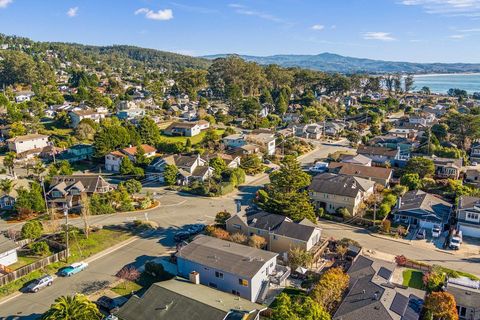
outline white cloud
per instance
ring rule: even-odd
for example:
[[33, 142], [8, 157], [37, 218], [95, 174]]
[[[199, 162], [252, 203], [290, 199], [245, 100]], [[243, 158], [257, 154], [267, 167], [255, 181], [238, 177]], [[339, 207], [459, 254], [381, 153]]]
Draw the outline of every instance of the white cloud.
[[69, 9], [66, 14], [68, 15], [66, 16], [72, 17], [76, 17], [78, 14], [79, 7], [73, 7]]
[[449, 36], [450, 39], [461, 40], [459, 39], [464, 39], [465, 37], [465, 35], [461, 34], [455, 34], [457, 35], [453, 35]]
[[312, 26], [311, 29], [318, 31], [324, 30], [325, 28], [325, 26], [320, 24], [316, 24]]
[[480, 0], [401, 0], [400, 3], [404, 5], [411, 6], [421, 6], [427, 13], [434, 14], [455, 15], [475, 17], [480, 17]]
[[12, 0], [0, 0], [0, 8], [5, 8], [14, 1]]
[[367, 33], [363, 33], [363, 38], [367, 40], [375, 40], [389, 42], [387, 41], [392, 41], [396, 40], [390, 33], [384, 32], [365, 32]]
[[134, 12], [135, 15], [142, 14], [144, 14], [147, 19], [156, 20], [160, 20], [164, 21], [173, 19], [173, 11], [170, 9], [159, 10], [157, 11], [156, 12], [150, 9], [146, 8], [140, 8]]
[[232, 3], [228, 5], [228, 6], [234, 9], [237, 14], [238, 14], [257, 17], [266, 20], [278, 23], [282, 23], [286, 25], [290, 25], [288, 22], [283, 19], [282, 19], [271, 14], [253, 10], [243, 5], [235, 3]]

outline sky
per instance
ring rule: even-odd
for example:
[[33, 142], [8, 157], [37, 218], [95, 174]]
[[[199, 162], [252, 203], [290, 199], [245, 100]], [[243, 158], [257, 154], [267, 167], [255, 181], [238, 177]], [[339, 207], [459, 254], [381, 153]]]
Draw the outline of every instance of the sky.
[[0, 0], [0, 33], [29, 37], [37, 41], [56, 41], [98, 45], [127, 44], [197, 56], [224, 53], [232, 53], [264, 56], [278, 54], [316, 54], [327, 52], [356, 57], [398, 61], [421, 62], [465, 62], [480, 63], [480, 0], [230, 0], [54, 0]]

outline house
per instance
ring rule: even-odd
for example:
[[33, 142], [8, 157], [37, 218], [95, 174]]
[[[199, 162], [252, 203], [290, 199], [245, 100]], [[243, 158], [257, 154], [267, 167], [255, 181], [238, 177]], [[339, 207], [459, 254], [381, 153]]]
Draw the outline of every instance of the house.
[[419, 115], [415, 115], [409, 116], [408, 121], [409, 123], [413, 124], [417, 124], [421, 125], [425, 127], [433, 123], [436, 119], [436, 117], [434, 113], [425, 113], [427, 114]]
[[346, 127], [347, 126], [343, 123], [332, 122], [328, 122], [324, 124], [324, 129], [325, 135], [332, 136], [338, 136]]
[[[188, 184], [194, 180], [205, 181], [212, 176], [214, 171], [213, 168], [209, 167], [207, 161], [203, 159], [198, 155], [171, 155], [155, 159], [149, 166], [149, 170], [162, 173], [164, 172], [166, 165], [175, 165], [178, 169], [179, 177], [178, 184]], [[163, 182], [163, 175], [158, 178]]]
[[116, 109], [120, 111], [123, 110], [133, 109], [137, 108], [137, 106], [135, 102], [131, 101], [119, 101], [116, 106]]
[[332, 320], [357, 320], [361, 319], [376, 320], [419, 320], [425, 295], [425, 291], [396, 285], [392, 283], [392, 276], [396, 267], [395, 263], [359, 255], [354, 261], [346, 273], [350, 276], [348, 291], [332, 318]]
[[433, 114], [436, 118], [440, 118], [441, 117], [447, 113], [449, 108], [448, 106], [438, 104], [433, 107], [427, 106], [423, 107], [422, 111], [426, 114]]
[[29, 135], [18, 136], [7, 140], [8, 147], [10, 151], [16, 152], [19, 157], [31, 157], [40, 154], [45, 147], [49, 146], [48, 137], [47, 135], [35, 134], [27, 134]]
[[385, 166], [388, 164], [393, 164], [396, 160], [400, 160], [400, 149], [391, 149], [379, 147], [360, 145], [357, 150], [357, 153], [371, 159], [373, 165], [381, 166]]
[[89, 160], [93, 157], [94, 153], [94, 149], [93, 145], [87, 144], [79, 144], [72, 146], [65, 151], [61, 153], [60, 154], [57, 158], [57, 159], [62, 160], [66, 160], [71, 163], [77, 162], [80, 161]]
[[76, 128], [80, 123], [83, 119], [90, 119], [95, 122], [99, 124], [100, 120], [105, 118], [105, 113], [101, 113], [96, 111], [97, 110], [89, 109], [82, 109], [80, 110], [73, 110], [69, 112], [69, 114], [71, 121], [71, 126], [72, 128]]
[[393, 128], [389, 130], [388, 134], [392, 136], [400, 138], [410, 139], [412, 140], [416, 138], [418, 134], [418, 130], [409, 128]]
[[480, 142], [474, 142], [473, 144], [472, 142], [470, 153], [470, 160], [475, 162], [479, 162], [480, 160]]
[[145, 109], [139, 108], [133, 108], [135, 109], [130, 109], [122, 110], [118, 111], [116, 115], [120, 120], [130, 120], [140, 118], [146, 115]]
[[373, 181], [385, 187], [389, 185], [391, 178], [392, 180], [393, 170], [388, 168], [364, 166], [350, 163], [345, 163], [331, 162], [328, 167], [328, 171], [332, 173], [337, 173], [337, 174], [354, 176]]
[[[132, 162], [136, 162], [136, 156], [139, 149], [135, 146], [130, 146], [130, 147], [111, 152], [105, 156], [105, 168], [107, 171], [118, 172], [120, 171], [120, 168], [123, 158], [128, 157]], [[153, 158], [156, 154], [156, 148], [146, 144], [142, 144], [141, 147], [143, 150], [145, 158]]]
[[369, 158], [365, 156], [361, 155], [354, 155], [342, 154], [339, 158], [338, 160], [343, 163], [348, 163], [360, 165], [365, 166], [371, 166], [372, 164], [372, 160]]
[[17, 189], [21, 187], [22, 187], [28, 190], [30, 187], [30, 183], [31, 181], [27, 179], [21, 179], [17, 178], [13, 179], [12, 178], [5, 175], [1, 175], [0, 179], [12, 179], [14, 184], [14, 186], [10, 192], [9, 193], [5, 193], [0, 196], [0, 210], [10, 210], [14, 209], [14, 204], [15, 206], [17, 195], [18, 197]]
[[458, 312], [459, 320], [480, 320], [480, 281], [476, 280], [472, 280], [468, 278], [464, 277], [455, 278], [451, 277], [447, 281], [445, 291], [448, 292], [454, 296]]
[[449, 203], [433, 195], [420, 190], [413, 190], [407, 192], [403, 197], [399, 197], [396, 208], [393, 211], [394, 221], [399, 222], [420, 228], [430, 229], [435, 225], [446, 226], [449, 222], [450, 216], [452, 209], [452, 205]]
[[51, 179], [50, 188], [46, 195], [49, 207], [57, 209], [62, 209], [69, 205], [71, 209], [78, 209], [81, 205], [81, 194], [87, 194], [88, 196], [99, 193], [106, 193], [114, 189], [101, 175], [93, 175], [77, 175], [55, 176]]
[[464, 181], [477, 187], [480, 187], [480, 165], [475, 165], [477, 166], [467, 166], [463, 168], [464, 172]]
[[179, 278], [174, 279], [152, 284], [150, 287], [141, 297], [134, 295], [122, 306], [116, 315], [120, 320], [174, 320], [178, 319], [199, 320], [259, 320], [260, 316], [260, 312], [267, 308], [261, 305], [239, 297], [231, 293], [225, 293], [212, 288]]
[[268, 155], [275, 155], [276, 141], [275, 137], [273, 133], [259, 133], [257, 134], [250, 134], [246, 136], [246, 141], [255, 144], [259, 146], [261, 151], [262, 152]]
[[263, 237], [267, 242], [267, 250], [282, 254], [287, 254], [291, 248], [298, 248], [309, 251], [321, 241], [321, 229], [317, 226], [307, 220], [296, 223], [287, 217], [262, 211], [258, 212], [254, 211], [241, 211], [226, 221], [226, 229], [231, 233], [241, 233], [247, 236], [257, 235]]
[[199, 282], [210, 287], [226, 292], [231, 293], [253, 302], [261, 300], [262, 296], [268, 288], [268, 284], [270, 280], [270, 276], [275, 273], [277, 264], [277, 254], [267, 251], [227, 241], [212, 237], [200, 235], [195, 238], [192, 242], [180, 248], [176, 254], [179, 275], [186, 278], [193, 272], [197, 272], [199, 276]]
[[294, 124], [293, 129], [295, 136], [310, 139], [320, 139], [323, 133], [323, 126], [315, 123], [316, 124], [295, 125]]
[[448, 158], [442, 158], [434, 155], [426, 158], [430, 159], [434, 162], [435, 170], [435, 176], [442, 178], [458, 179], [459, 178], [463, 163], [463, 159], [461, 158], [456, 159]]
[[7, 267], [17, 262], [18, 260], [17, 253], [17, 249], [19, 246], [13, 241], [9, 239], [2, 234], [0, 234], [0, 269], [1, 271], [2, 267]]
[[203, 153], [202, 158], [208, 163], [210, 159], [217, 158], [221, 158], [225, 163], [227, 167], [227, 168], [234, 169], [240, 167], [241, 161], [241, 157], [237, 155], [233, 154], [217, 153], [214, 154], [210, 153]]
[[227, 148], [238, 148], [243, 146], [247, 144], [245, 137], [243, 134], [233, 134], [227, 136], [222, 139], [223, 142]]
[[411, 150], [418, 146], [418, 144], [410, 139], [389, 134], [381, 136], [377, 136], [369, 140], [368, 143], [369, 145], [391, 149], [400, 149], [401, 152], [407, 153]]
[[201, 133], [201, 128], [199, 124], [195, 122], [174, 122], [163, 131], [164, 134], [170, 136], [179, 136], [192, 137], [197, 135]]
[[0, 198], [0, 210], [9, 210], [13, 209], [16, 201], [16, 197], [11, 194], [3, 194]]
[[314, 177], [309, 187], [309, 193], [312, 200], [315, 204], [317, 208], [322, 208], [330, 213], [334, 213], [341, 208], [346, 208], [350, 214], [354, 216], [358, 214], [360, 204], [374, 192], [375, 182], [357, 177], [345, 175], [340, 175], [329, 173], [324, 173]]
[[24, 102], [26, 101], [30, 101], [31, 99], [35, 94], [34, 92], [30, 91], [23, 91], [15, 93], [15, 102], [18, 103]]
[[457, 225], [457, 229], [461, 231], [464, 236], [480, 238], [480, 198], [476, 197], [468, 196], [460, 196], [457, 209], [456, 210]]
[[196, 123], [199, 125], [200, 129], [201, 130], [205, 130], [210, 128], [210, 123], [208, 121], [204, 120], [200, 120]]

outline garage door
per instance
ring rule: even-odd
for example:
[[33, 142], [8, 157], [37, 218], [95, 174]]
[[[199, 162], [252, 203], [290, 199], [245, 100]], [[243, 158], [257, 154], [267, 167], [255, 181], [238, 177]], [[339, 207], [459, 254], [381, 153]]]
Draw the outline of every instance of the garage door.
[[476, 228], [476, 227], [461, 225], [460, 223], [459, 228], [463, 234], [463, 236], [475, 237], [480, 238], [480, 228]]

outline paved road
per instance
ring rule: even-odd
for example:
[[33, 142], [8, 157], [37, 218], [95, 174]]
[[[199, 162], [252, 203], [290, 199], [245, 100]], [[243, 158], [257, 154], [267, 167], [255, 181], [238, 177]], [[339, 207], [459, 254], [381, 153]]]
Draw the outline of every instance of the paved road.
[[445, 266], [453, 269], [471, 273], [476, 275], [480, 275], [480, 255], [469, 256], [469, 257], [455, 255], [427, 248], [419, 245], [415, 245], [415, 241], [410, 244], [393, 240], [373, 236], [364, 229], [331, 222], [322, 221], [321, 226], [323, 230], [322, 235], [326, 237], [341, 238], [349, 238], [358, 241], [364, 248], [393, 255], [404, 255], [411, 259], [421, 261], [430, 264], [436, 264]]

